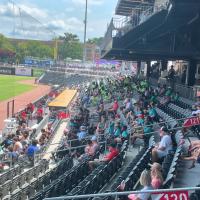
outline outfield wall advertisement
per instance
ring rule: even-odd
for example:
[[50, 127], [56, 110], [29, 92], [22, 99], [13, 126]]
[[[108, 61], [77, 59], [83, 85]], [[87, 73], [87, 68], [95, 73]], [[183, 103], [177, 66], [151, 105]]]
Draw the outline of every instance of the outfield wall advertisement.
[[0, 67], [0, 74], [11, 75], [15, 75], [15, 68], [7, 67]]
[[30, 68], [16, 68], [15, 71], [15, 75], [22, 76], [32, 76], [32, 69]]

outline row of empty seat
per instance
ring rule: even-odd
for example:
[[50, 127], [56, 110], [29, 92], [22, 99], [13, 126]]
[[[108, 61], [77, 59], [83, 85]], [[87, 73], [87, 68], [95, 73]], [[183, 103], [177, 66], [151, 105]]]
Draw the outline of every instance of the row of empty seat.
[[53, 72], [47, 71], [42, 78], [41, 77], [40, 83], [46, 84], [57, 85], [71, 87], [75, 85], [79, 85], [85, 82], [88, 82], [92, 80], [92, 77], [84, 75], [73, 74], [73, 75], [65, 73], [66, 72]]
[[187, 99], [183, 97], [180, 97], [178, 101], [176, 103], [177, 105], [185, 109], [191, 109], [195, 102], [191, 100]]
[[182, 108], [172, 103], [168, 104], [168, 107], [172, 109], [173, 109], [179, 113], [184, 117], [190, 117], [192, 113], [191, 110]]
[[125, 156], [125, 151], [127, 150], [128, 144], [126, 140], [122, 145], [120, 153], [108, 163], [107, 164], [103, 164], [99, 166], [90, 174], [76, 187], [69, 193], [67, 194], [70, 195], [89, 194], [95, 193], [99, 192], [99, 191], [112, 177], [123, 165], [124, 160]]
[[80, 163], [69, 170], [66, 169], [65, 173], [58, 177], [57, 176], [53, 176], [51, 180], [45, 187], [40, 189], [31, 199], [32, 200], [42, 200], [46, 197], [54, 197], [63, 195], [72, 190], [73, 186], [74, 187], [87, 176], [89, 172], [88, 168], [88, 164], [87, 161], [83, 161], [85, 162]]
[[172, 117], [176, 119], [182, 119], [188, 117], [186, 111], [184, 114], [174, 106], [172, 105], [174, 104], [167, 104], [169, 105], [165, 105], [158, 107], [160, 108], [165, 112], [171, 116]]
[[62, 175], [63, 170], [69, 170], [72, 166], [72, 160], [69, 158], [65, 158], [67, 159], [63, 159], [63, 161], [57, 166], [52, 170], [49, 170], [35, 178], [31, 172], [30, 173], [32, 176], [32, 178], [30, 182], [23, 187], [18, 190], [13, 194], [11, 195], [11, 199], [21, 200], [24, 199], [30, 199], [36, 192], [40, 191], [47, 185], [58, 177]]
[[160, 118], [162, 118], [163, 122], [164, 120], [170, 128], [173, 128], [179, 123], [175, 120], [177, 119], [175, 119], [159, 108], [156, 108], [156, 111]]
[[10, 197], [20, 190], [25, 186], [30, 184], [30, 183], [33, 178], [37, 179], [40, 175], [42, 175], [48, 170], [49, 164], [46, 160], [42, 160], [42, 161], [32, 168], [25, 170], [20, 169], [21, 166], [19, 165], [2, 175], [0, 180], [2, 185], [0, 187], [1, 188], [0, 193], [0, 198], [3, 199], [4, 199], [4, 197], [9, 199]]

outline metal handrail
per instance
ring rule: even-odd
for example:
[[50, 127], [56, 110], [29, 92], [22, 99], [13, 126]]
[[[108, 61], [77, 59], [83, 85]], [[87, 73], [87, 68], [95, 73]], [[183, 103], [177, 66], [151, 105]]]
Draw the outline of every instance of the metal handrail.
[[[101, 197], [112, 196], [116, 197], [121, 196], [132, 194], [141, 194], [141, 191], [126, 191], [124, 192], [110, 192], [106, 193], [92, 194], [81, 195], [67, 196], [56, 197], [48, 198], [43, 199], [46, 200], [58, 200], [75, 199], [89, 198], [96, 197]], [[148, 190], [142, 191], [142, 193], [152, 193], [150, 194], [161, 193], [170, 192], [191, 191], [200, 190], [200, 187], [183, 187], [185, 188], [180, 188], [166, 189]]]
[[[68, 150], [71, 150], [81, 148], [87, 146], [85, 145], [80, 145], [82, 146], [70, 147], [66, 148], [61, 150], [53, 151], [41, 153], [37, 153], [40, 154], [47, 154], [60, 152]], [[155, 131], [147, 133], [144, 135], [152, 135], [159, 132], [160, 131]], [[168, 130], [170, 131], [177, 130], [178, 130], [182, 128], [181, 126], [177, 127], [174, 128]], [[52, 145], [60, 144], [62, 143], [60, 143], [53, 143], [48, 146]], [[99, 144], [105, 143], [105, 140], [104, 142], [100, 142]]]
[[[65, 148], [61, 150], [51, 151], [47, 152], [43, 152], [39, 153], [41, 152], [35, 153], [36, 156], [41, 157], [44, 155], [48, 154], [52, 154], [55, 153], [53, 154], [60, 152], [67, 151], [68, 150], [70, 152], [72, 150], [80, 149], [85, 147], [88, 145], [83, 145], [74, 147], [66, 148]], [[104, 142], [99, 142], [99, 144], [106, 144], [106, 141], [102, 141]]]

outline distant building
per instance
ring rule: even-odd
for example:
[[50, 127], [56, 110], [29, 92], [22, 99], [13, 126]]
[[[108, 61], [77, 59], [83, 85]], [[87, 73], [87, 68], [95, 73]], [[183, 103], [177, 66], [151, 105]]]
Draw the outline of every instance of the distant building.
[[[55, 41], [53, 40], [47, 40], [49, 41], [41, 40], [35, 40], [23, 39], [9, 38], [8, 39], [12, 44], [16, 44], [20, 43], [25, 42], [35, 41], [40, 42], [45, 45], [47, 45], [53, 47], [55, 46]], [[57, 40], [58, 45], [59, 44], [61, 44], [65, 41], [61, 40]]]
[[101, 47], [99, 47], [95, 44], [86, 44], [85, 55], [85, 60], [89, 62], [93, 62], [93, 63], [97, 60], [99, 60], [101, 55], [100, 48]]

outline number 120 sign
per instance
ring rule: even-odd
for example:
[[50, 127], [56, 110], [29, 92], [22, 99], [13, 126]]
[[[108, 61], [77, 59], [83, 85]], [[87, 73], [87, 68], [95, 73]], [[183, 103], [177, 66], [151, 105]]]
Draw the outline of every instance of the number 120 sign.
[[173, 192], [157, 193], [153, 193], [151, 196], [152, 200], [189, 200], [189, 198], [188, 191], [176, 191], [178, 192], [174, 191], [175, 192], [171, 191]]
[[198, 125], [200, 124], [200, 117], [198, 116], [196, 117], [192, 117], [188, 119], [186, 119], [186, 121], [184, 123], [184, 127], [189, 127], [193, 126]]

